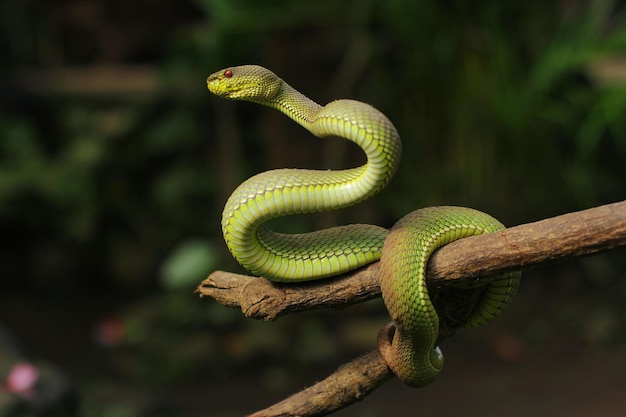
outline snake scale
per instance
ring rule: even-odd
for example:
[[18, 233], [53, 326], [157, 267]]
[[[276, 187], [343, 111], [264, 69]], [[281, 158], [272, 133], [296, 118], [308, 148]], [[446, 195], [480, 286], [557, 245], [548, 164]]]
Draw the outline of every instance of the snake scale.
[[[398, 168], [401, 154], [401, 144], [399, 134], [389, 119], [375, 108], [359, 101], [343, 99], [321, 106], [293, 88], [269, 70], [253, 64], [222, 69], [206, 78], [208, 89], [217, 96], [229, 99], [250, 101], [277, 109], [318, 137], [338, 136], [350, 140], [362, 148], [368, 161], [360, 167], [336, 171], [293, 169], [279, 169], [260, 173], [243, 182], [230, 196], [223, 211], [222, 230], [228, 248], [237, 261], [252, 273], [275, 281], [292, 282], [318, 279], [341, 274], [380, 259], [380, 285], [384, 301], [394, 324], [379, 335], [379, 349], [390, 369], [405, 383], [412, 386], [424, 386], [433, 381], [439, 373], [443, 364], [443, 357], [436, 343], [439, 330], [439, 318], [430, 300], [425, 280], [426, 265], [431, 254], [438, 248], [450, 242], [464, 237], [501, 230], [504, 226], [489, 215], [472, 209], [459, 207], [431, 207], [415, 211], [402, 218], [389, 230], [374, 225], [354, 224], [300, 234], [277, 233], [265, 227], [264, 223], [279, 216], [333, 210], [355, 204], [371, 197], [387, 185]], [[517, 271], [492, 279], [464, 327], [478, 326], [501, 312], [510, 302], [516, 291], [521, 276]]]

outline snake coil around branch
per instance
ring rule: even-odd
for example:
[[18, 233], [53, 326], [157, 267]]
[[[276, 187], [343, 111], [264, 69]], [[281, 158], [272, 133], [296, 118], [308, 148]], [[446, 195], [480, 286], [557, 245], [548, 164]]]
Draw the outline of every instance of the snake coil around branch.
[[[491, 216], [473, 209], [458, 207], [430, 207], [412, 212], [398, 221], [390, 231], [376, 225], [356, 224], [293, 235], [274, 232], [263, 225], [270, 219], [288, 215], [333, 210], [355, 204], [371, 197], [387, 185], [398, 168], [402, 148], [399, 134], [390, 120], [374, 107], [358, 101], [343, 99], [321, 106], [293, 88], [269, 70], [254, 64], [223, 69], [207, 77], [207, 86], [212, 93], [224, 98], [249, 101], [269, 106], [282, 112], [318, 137], [338, 136], [354, 142], [365, 152], [368, 161], [359, 167], [335, 171], [292, 169], [279, 169], [260, 173], [241, 184], [228, 199], [222, 217], [222, 229], [227, 246], [237, 261], [252, 273], [275, 281], [294, 282], [320, 279], [345, 273], [380, 259], [380, 285], [385, 303], [393, 322], [378, 338], [380, 351], [387, 364], [402, 381], [411, 386], [423, 386], [433, 382], [443, 366], [443, 356], [436, 345], [440, 330], [439, 318], [431, 300], [426, 282], [426, 266], [429, 258], [436, 249], [458, 239], [502, 230], [504, 226]], [[473, 311], [460, 326], [474, 327], [482, 324], [499, 314], [509, 303], [518, 288], [520, 272], [510, 272], [488, 282]]]

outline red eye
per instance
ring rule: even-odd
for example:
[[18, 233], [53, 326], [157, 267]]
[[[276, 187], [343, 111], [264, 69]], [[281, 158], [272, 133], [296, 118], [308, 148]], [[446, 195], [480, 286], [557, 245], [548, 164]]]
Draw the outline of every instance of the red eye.
[[232, 70], [228, 69], [224, 71], [224, 77], [229, 78], [230, 78], [234, 75], [233, 74]]

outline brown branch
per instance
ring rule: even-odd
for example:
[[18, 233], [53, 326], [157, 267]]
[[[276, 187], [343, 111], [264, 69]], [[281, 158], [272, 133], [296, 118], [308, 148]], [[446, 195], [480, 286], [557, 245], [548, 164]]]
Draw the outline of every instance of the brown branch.
[[327, 378], [291, 396], [286, 399], [267, 408], [256, 412], [248, 417], [276, 417], [297, 416], [306, 417], [323, 416], [338, 410], [364, 398], [393, 375], [378, 350], [374, 350], [343, 365]]
[[[485, 276], [515, 270], [525, 269], [570, 257], [586, 255], [626, 246], [626, 201], [624, 201], [515, 227], [496, 233], [459, 240], [440, 249], [432, 256], [428, 266], [428, 279], [430, 284], [438, 287], [460, 282], [469, 283], [486, 283]], [[197, 287], [201, 296], [209, 296], [228, 306], [241, 308], [246, 316], [271, 320], [282, 315], [321, 306], [342, 307], [379, 296], [380, 292], [377, 282], [378, 264], [373, 265], [335, 279], [295, 285], [276, 284], [262, 279], [219, 271], [212, 274]], [[362, 399], [393, 375], [378, 352], [373, 351], [342, 366], [327, 378], [266, 409], [254, 413], [250, 417], [296, 416], [309, 417], [326, 415]]]
[[[458, 240], [440, 249], [432, 256], [428, 265], [428, 276], [429, 284], [436, 287], [462, 282], [467, 283], [476, 282], [485, 283], [488, 276], [508, 271], [526, 269], [570, 257], [586, 255], [626, 246], [626, 201], [623, 201], [514, 227], [495, 233]], [[201, 296], [208, 296], [227, 306], [240, 308], [246, 316], [266, 320], [272, 320], [283, 315], [319, 307], [340, 308], [381, 296], [377, 281], [378, 271], [378, 262], [357, 271], [332, 279], [296, 284], [280, 284], [253, 277], [221, 271], [216, 271], [201, 283], [197, 290]]]
[[340, 308], [368, 300], [380, 296], [377, 277], [378, 271], [378, 262], [356, 271], [335, 278], [323, 280], [290, 284], [278, 283], [255, 277], [223, 271], [215, 271], [200, 284], [197, 289], [201, 297], [212, 297], [221, 304], [229, 307], [240, 308], [247, 317], [266, 320], [272, 320], [287, 314], [323, 307], [329, 307]]

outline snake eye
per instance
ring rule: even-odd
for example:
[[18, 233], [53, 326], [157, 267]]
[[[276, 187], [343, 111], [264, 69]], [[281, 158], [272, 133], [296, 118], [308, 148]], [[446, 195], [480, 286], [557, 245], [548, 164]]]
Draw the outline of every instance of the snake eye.
[[233, 74], [232, 70], [228, 69], [226, 70], [225, 70], [223, 75], [227, 78], [231, 78], [233, 75]]

